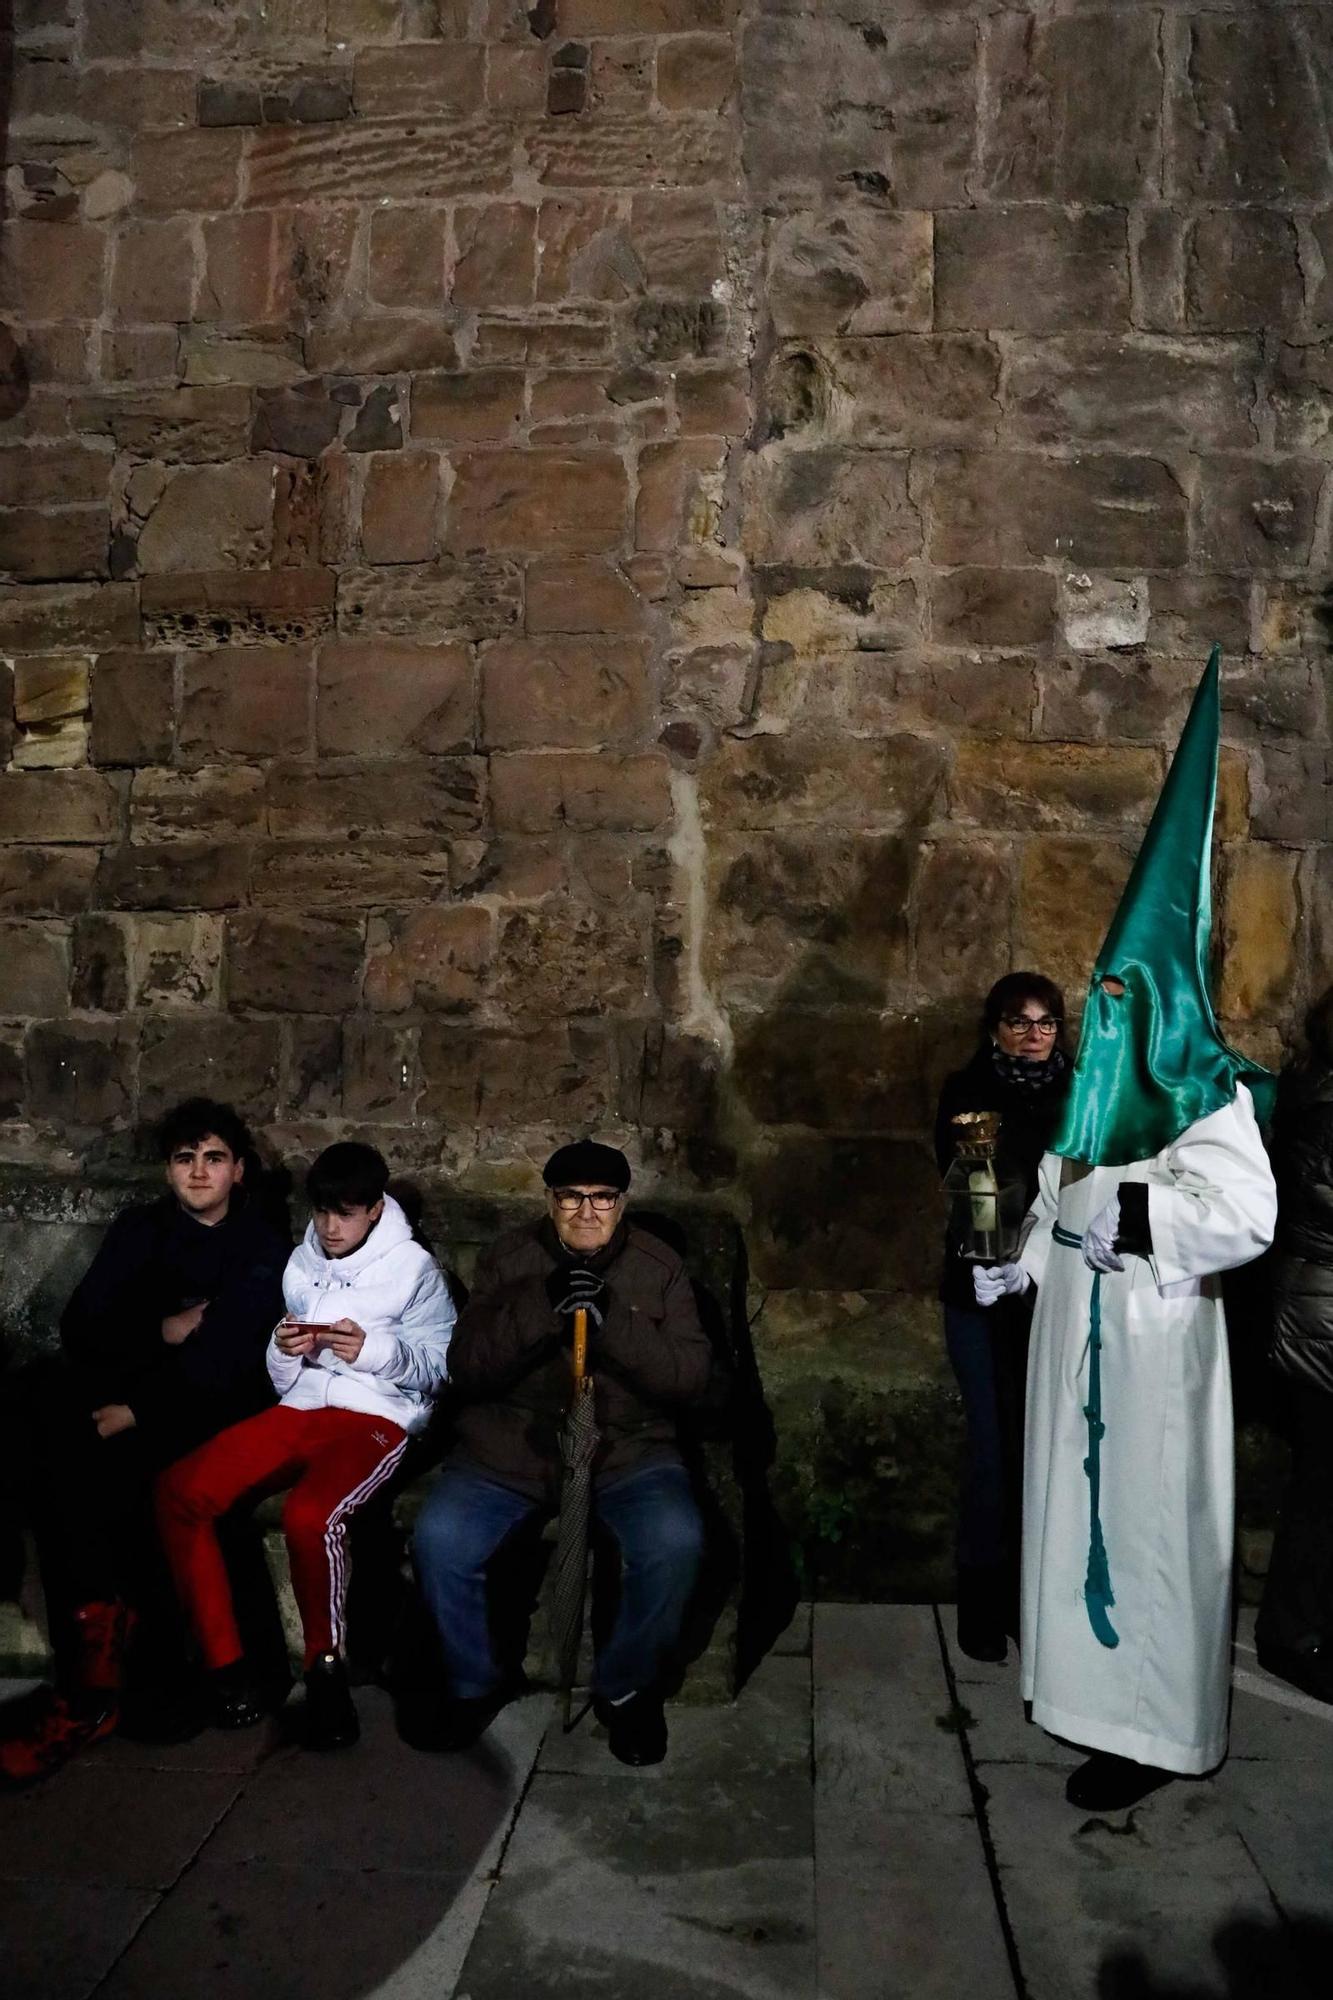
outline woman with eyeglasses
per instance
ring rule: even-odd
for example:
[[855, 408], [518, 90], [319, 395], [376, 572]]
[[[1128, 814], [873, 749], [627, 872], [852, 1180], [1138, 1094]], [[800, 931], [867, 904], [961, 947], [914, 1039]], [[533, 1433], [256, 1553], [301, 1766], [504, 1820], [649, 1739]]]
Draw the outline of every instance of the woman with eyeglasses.
[[[1017, 1630], [1024, 1388], [1032, 1296], [1007, 1298], [984, 1310], [977, 1305], [970, 1267], [953, 1241], [946, 1239], [941, 1286], [946, 1342], [963, 1401], [966, 1437], [957, 1543], [957, 1627], [959, 1648], [975, 1659], [999, 1663], [1006, 1657], [1006, 1634]], [[935, 1149], [942, 1173], [954, 1159], [953, 1119], [963, 1112], [998, 1111], [1001, 1115], [998, 1166], [1026, 1183], [1029, 1201], [1036, 1192], [1037, 1167], [1052, 1134], [1069, 1079], [1069, 1062], [1063, 1045], [1064, 1003], [1060, 988], [1038, 972], [1017, 971], [998, 980], [984, 1003], [978, 1047], [969, 1062], [944, 1080], [936, 1116]]]

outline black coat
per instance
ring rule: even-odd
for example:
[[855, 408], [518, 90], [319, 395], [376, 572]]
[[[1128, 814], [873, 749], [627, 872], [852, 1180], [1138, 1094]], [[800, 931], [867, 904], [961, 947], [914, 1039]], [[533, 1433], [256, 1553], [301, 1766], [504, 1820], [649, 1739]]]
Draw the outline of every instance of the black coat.
[[[210, 1226], [197, 1221], [169, 1194], [151, 1204], [132, 1207], [116, 1218], [61, 1317], [61, 1340], [79, 1395], [89, 1409], [112, 1401], [129, 1405], [147, 1447], [169, 1459], [273, 1402], [265, 1361], [268, 1338], [283, 1313], [282, 1275], [290, 1247], [266, 1218], [244, 1203], [234, 1202], [223, 1222]], [[179, 1346], [163, 1342], [162, 1319], [201, 1299], [209, 1301], [199, 1326]]]
[[[456, 1419], [457, 1456], [514, 1489], [553, 1501], [559, 1486], [559, 1433], [572, 1388], [566, 1344], [571, 1323], [552, 1309], [546, 1281], [565, 1256], [549, 1218], [514, 1230], [499, 1240], [479, 1261], [473, 1292], [455, 1327], [449, 1350], [450, 1381], [461, 1400]], [[608, 1294], [603, 1325], [590, 1329], [588, 1367], [595, 1380], [596, 1419], [601, 1438], [593, 1473], [600, 1482], [648, 1462], [675, 1459], [677, 1416], [706, 1399], [712, 1370], [712, 1347], [699, 1319], [690, 1279], [679, 1256], [660, 1237], [624, 1222], [603, 1251], [585, 1260], [604, 1276]]]
[[1273, 1162], [1279, 1200], [1273, 1286], [1274, 1336], [1272, 1359], [1281, 1372], [1303, 1385], [1333, 1395], [1333, 1070], [1301, 1072], [1284, 1079], [1273, 1137]]
[[[945, 1078], [937, 1109], [934, 1137], [936, 1159], [943, 1174], [956, 1156], [950, 1121], [959, 1113], [992, 1110], [1002, 1113], [997, 1164], [1002, 1171], [1024, 1180], [1028, 1204], [1036, 1195], [1038, 1166], [1052, 1135], [1067, 1091], [1071, 1069], [1067, 1066], [1056, 1080], [1041, 1089], [1026, 1089], [1004, 1078], [994, 1065], [989, 1041], [980, 1046], [966, 1066]], [[970, 1265], [963, 1261], [947, 1237], [939, 1295], [946, 1304], [975, 1309], [976, 1303]]]

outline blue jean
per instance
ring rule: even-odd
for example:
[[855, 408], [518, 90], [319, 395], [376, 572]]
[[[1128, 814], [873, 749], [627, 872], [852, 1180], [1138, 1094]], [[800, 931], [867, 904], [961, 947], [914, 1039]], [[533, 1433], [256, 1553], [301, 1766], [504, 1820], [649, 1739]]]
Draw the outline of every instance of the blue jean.
[[[684, 1467], [670, 1463], [648, 1465], [594, 1490], [594, 1517], [617, 1543], [622, 1567], [616, 1621], [594, 1665], [596, 1692], [612, 1701], [653, 1684], [676, 1641], [703, 1552], [703, 1528]], [[487, 1613], [486, 1567], [505, 1539], [544, 1508], [540, 1502], [504, 1486], [469, 1466], [447, 1465], [423, 1506], [414, 1532], [414, 1557], [422, 1591], [438, 1630], [451, 1689], [458, 1698], [479, 1698], [492, 1692], [504, 1675], [496, 1658]]]
[[958, 1563], [966, 1567], [989, 1568], [1016, 1562], [1021, 1501], [1022, 1455], [1022, 1407], [1030, 1314], [1021, 1300], [1015, 1313], [1006, 1300], [989, 1309], [970, 1309], [946, 1304], [944, 1311], [946, 1345], [963, 1400], [966, 1439], [957, 1540]]

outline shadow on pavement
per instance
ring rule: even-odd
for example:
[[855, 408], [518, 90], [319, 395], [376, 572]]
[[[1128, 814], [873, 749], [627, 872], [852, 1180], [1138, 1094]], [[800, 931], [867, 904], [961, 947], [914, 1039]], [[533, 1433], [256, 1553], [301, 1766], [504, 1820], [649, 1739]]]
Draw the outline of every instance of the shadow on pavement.
[[1296, 1916], [1287, 1921], [1260, 1922], [1249, 1916], [1222, 1924], [1212, 1938], [1212, 1953], [1218, 1971], [1201, 1967], [1199, 1978], [1186, 1983], [1156, 1975], [1141, 1949], [1128, 1948], [1106, 1955], [1097, 1971], [1096, 2000], [1275, 2000], [1312, 2000], [1329, 1992], [1333, 1971], [1333, 1924], [1319, 1918]]

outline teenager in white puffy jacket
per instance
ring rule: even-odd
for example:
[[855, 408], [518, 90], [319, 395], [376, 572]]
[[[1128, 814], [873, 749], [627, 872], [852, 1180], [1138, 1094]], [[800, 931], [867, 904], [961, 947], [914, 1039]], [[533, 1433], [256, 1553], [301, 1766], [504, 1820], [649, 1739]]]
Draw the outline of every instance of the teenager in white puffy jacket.
[[444, 1382], [454, 1308], [437, 1262], [414, 1239], [401, 1206], [387, 1193], [388, 1167], [375, 1148], [349, 1141], [325, 1149], [306, 1178], [313, 1219], [283, 1272], [285, 1315], [270, 1339], [267, 1361], [280, 1404], [228, 1429], [168, 1469], [157, 1487], [161, 1537], [215, 1689], [215, 1718], [222, 1727], [242, 1727], [262, 1720], [262, 1709], [250, 1685], [215, 1522], [243, 1497], [290, 1487], [283, 1522], [305, 1642], [305, 1740], [309, 1748], [337, 1748], [355, 1741], [360, 1730], [341, 1655], [347, 1584], [345, 1521], [393, 1474], [411, 1434], [426, 1426], [432, 1397]]

